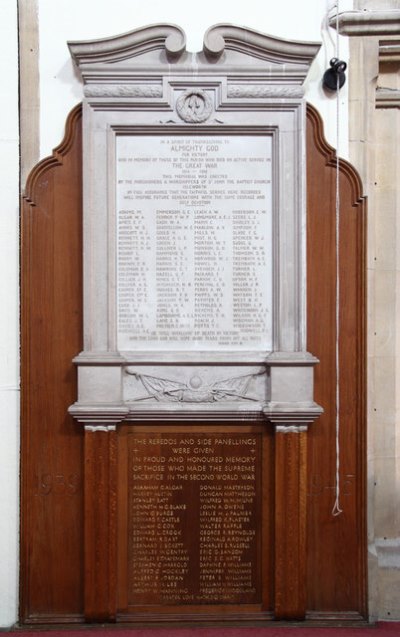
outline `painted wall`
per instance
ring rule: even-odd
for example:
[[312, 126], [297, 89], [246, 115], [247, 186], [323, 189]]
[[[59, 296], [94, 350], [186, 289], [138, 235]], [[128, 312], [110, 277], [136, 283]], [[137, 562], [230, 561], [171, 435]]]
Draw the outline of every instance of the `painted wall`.
[[2, 198], [0, 210], [0, 415], [1, 442], [0, 450], [0, 626], [7, 626], [15, 622], [17, 616], [18, 556], [18, 490], [19, 466], [18, 462], [19, 446], [19, 295], [18, 287], [19, 267], [18, 219], [19, 215], [19, 147], [18, 112], [18, 63], [17, 8], [15, 0], [1, 0], [1, 30], [2, 53], [0, 57], [0, 102], [2, 106], [2, 116], [0, 120], [0, 179]]
[[[0, 210], [0, 403], [2, 443], [0, 447], [0, 518], [0, 627], [10, 627], [17, 619], [18, 613], [19, 401], [19, 325], [18, 308], [19, 298], [18, 279], [19, 159], [18, 98], [18, 25], [17, 6], [24, 7], [37, 5], [39, 33], [39, 77], [40, 117], [28, 133], [40, 143], [40, 158], [47, 156], [62, 139], [66, 116], [73, 106], [82, 99], [82, 87], [79, 75], [74, 68], [66, 44], [67, 40], [100, 38], [125, 32], [144, 25], [160, 22], [176, 23], [186, 31], [188, 50], [196, 51], [202, 48], [203, 34], [211, 25], [222, 22], [247, 26], [286, 39], [324, 41], [324, 45], [311, 71], [306, 84], [306, 96], [319, 110], [324, 118], [327, 137], [332, 145], [336, 145], [336, 98], [326, 96], [321, 87], [321, 77], [335, 51], [334, 45], [335, 31], [329, 38], [326, 30], [321, 31], [328, 9], [335, 5], [335, 0], [286, 0], [280, 3], [248, 0], [244, 3], [234, 3], [230, 0], [204, 0], [200, 3], [190, 3], [179, 0], [160, 1], [106, 0], [1, 0], [0, 34], [2, 43], [0, 96], [3, 115], [0, 121], [0, 177], [2, 184], [2, 206]], [[347, 86], [340, 93], [340, 153], [347, 157]], [[348, 59], [348, 40], [341, 37], [340, 58]], [[339, 10], [352, 9], [353, 0], [339, 0]], [[29, 111], [30, 103], [28, 99], [23, 106]], [[27, 38], [27, 32], [21, 32], [20, 37]]]

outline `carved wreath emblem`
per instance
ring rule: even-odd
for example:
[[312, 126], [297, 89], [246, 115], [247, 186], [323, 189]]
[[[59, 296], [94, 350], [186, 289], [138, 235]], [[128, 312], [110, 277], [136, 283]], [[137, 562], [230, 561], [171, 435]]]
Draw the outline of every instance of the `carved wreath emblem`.
[[200, 123], [208, 119], [213, 109], [211, 97], [205, 92], [201, 90], [188, 90], [179, 96], [176, 105], [177, 112], [181, 119], [187, 122], [194, 123]]

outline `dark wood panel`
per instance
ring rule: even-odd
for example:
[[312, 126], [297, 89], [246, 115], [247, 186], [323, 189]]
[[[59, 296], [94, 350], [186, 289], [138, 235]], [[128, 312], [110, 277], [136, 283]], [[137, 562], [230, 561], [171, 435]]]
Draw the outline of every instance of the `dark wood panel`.
[[82, 621], [83, 583], [82, 558], [83, 553], [82, 478], [82, 430], [67, 413], [68, 406], [76, 400], [76, 373], [71, 360], [82, 349], [82, 279], [81, 256], [82, 251], [81, 228], [82, 207], [81, 162], [81, 107], [77, 107], [68, 118], [65, 139], [50, 157], [38, 164], [29, 177], [23, 202], [21, 224], [22, 270], [21, 274], [22, 390], [21, 428], [22, 432], [21, 551], [21, 619], [25, 622], [47, 622], [59, 618], [63, 621]]
[[116, 615], [116, 568], [117, 562], [116, 521], [117, 499], [117, 452], [116, 443], [117, 435], [115, 431], [103, 432], [95, 432], [88, 430], [85, 434], [85, 480], [84, 503], [84, 550], [85, 554], [84, 599], [85, 619], [89, 622], [106, 622], [115, 621]]
[[312, 611], [355, 611], [366, 617], [366, 537], [365, 478], [366, 456], [365, 428], [365, 207], [360, 179], [352, 166], [344, 161], [340, 161], [340, 373], [340, 477], [342, 514], [334, 518], [332, 514], [335, 499], [336, 447], [336, 367], [335, 358], [336, 336], [336, 254], [335, 245], [336, 161], [334, 151], [324, 139], [321, 119], [315, 109], [308, 107], [307, 162], [308, 223], [307, 227], [308, 271], [308, 350], [321, 360], [315, 371], [315, 399], [326, 411], [310, 429], [308, 436], [308, 575], [308, 608]]
[[307, 433], [275, 433], [275, 541], [274, 545], [275, 567], [275, 619], [300, 620], [305, 618], [306, 608], [306, 571], [305, 567], [306, 547], [306, 501], [307, 459]]
[[[119, 470], [118, 524], [119, 578], [118, 595], [119, 617], [127, 621], [141, 621], [149, 613], [161, 621], [173, 617], [208, 619], [212, 617], [219, 619], [235, 616], [268, 617], [262, 610], [271, 608], [272, 547], [270, 522], [273, 518], [273, 449], [271, 432], [262, 425], [236, 425], [163, 425], [122, 425], [119, 434], [118, 466]], [[262, 488], [268, 496], [263, 497]]]

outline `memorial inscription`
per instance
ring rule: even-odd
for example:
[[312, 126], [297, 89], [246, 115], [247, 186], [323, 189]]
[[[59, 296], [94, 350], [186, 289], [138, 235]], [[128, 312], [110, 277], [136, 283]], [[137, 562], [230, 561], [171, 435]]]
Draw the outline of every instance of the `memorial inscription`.
[[260, 436], [253, 434], [149, 434], [142, 433], [129, 435], [128, 470], [129, 481], [128, 524], [128, 572], [129, 605], [154, 604], [191, 604], [256, 603], [260, 601], [260, 533], [257, 528], [260, 504], [258, 496], [261, 477], [261, 449]]
[[116, 142], [117, 183], [116, 190], [117, 222], [117, 278], [118, 346], [119, 350], [253, 350], [270, 351], [272, 344], [272, 136], [266, 135], [181, 135], [119, 135]]

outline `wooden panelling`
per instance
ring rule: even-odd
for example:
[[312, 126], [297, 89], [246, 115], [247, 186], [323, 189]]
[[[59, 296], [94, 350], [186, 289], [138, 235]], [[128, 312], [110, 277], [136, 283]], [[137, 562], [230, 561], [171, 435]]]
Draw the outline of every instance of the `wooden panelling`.
[[84, 612], [86, 621], [95, 621], [100, 622], [115, 621], [116, 615], [116, 564], [117, 560], [116, 543], [116, 524], [117, 484], [116, 475], [117, 465], [116, 432], [88, 431], [85, 434], [85, 445], [84, 538], [85, 571], [84, 578]]
[[305, 568], [306, 548], [306, 515], [307, 445], [306, 432], [299, 433], [275, 433], [275, 541], [274, 545], [275, 567], [275, 595], [274, 614], [276, 619], [304, 619], [306, 611], [306, 572]]
[[119, 493], [118, 500], [118, 614], [121, 621], [145, 621], [151, 614], [153, 621], [184, 620], [206, 621], [270, 619], [272, 607], [271, 585], [273, 578], [271, 522], [273, 515], [273, 439], [270, 430], [262, 425], [227, 424], [131, 425], [127, 424], [120, 427], [118, 450]]
[[[22, 212], [22, 380], [21, 621], [25, 624], [82, 622], [93, 619], [113, 620], [118, 602], [120, 621], [131, 621], [133, 611], [129, 598], [129, 574], [123, 570], [124, 558], [131, 559], [125, 533], [130, 497], [121, 472], [128, 464], [128, 425], [121, 425], [118, 433], [94, 432], [86, 433], [86, 480], [99, 486], [95, 491], [86, 490], [86, 503], [83, 498], [84, 438], [82, 427], [69, 416], [66, 409], [76, 400], [76, 378], [72, 359], [82, 348], [82, 206], [81, 111], [78, 106], [69, 116], [65, 140], [50, 158], [40, 163], [29, 176]], [[341, 398], [340, 421], [341, 497], [342, 515], [333, 517], [335, 466], [335, 395], [336, 389], [335, 332], [335, 154], [324, 140], [320, 118], [312, 108], [308, 108], [308, 349], [322, 361], [316, 367], [315, 397], [326, 413], [310, 427], [307, 434], [282, 434], [275, 444], [270, 429], [263, 434], [262, 492], [258, 510], [263, 541], [255, 550], [262, 563], [261, 582], [256, 578], [256, 594], [247, 597], [245, 605], [232, 604], [231, 618], [267, 619], [275, 606], [278, 617], [283, 604], [286, 617], [292, 599], [292, 617], [300, 616], [306, 606], [309, 617], [359, 618], [366, 615], [365, 451], [365, 368], [364, 229], [365, 206], [357, 173], [345, 162], [340, 163], [341, 220], [340, 263], [341, 281], [340, 376]], [[292, 580], [289, 575], [291, 555], [285, 556], [285, 542], [296, 537], [301, 548], [305, 536], [296, 531], [294, 510], [305, 500], [300, 464], [308, 456], [306, 499], [307, 519], [307, 564], [297, 561]], [[275, 499], [286, 487], [280, 465], [288, 453], [287, 446], [301, 444], [308, 449], [294, 455], [301, 462], [291, 468], [291, 501], [280, 501], [274, 517]], [[87, 564], [98, 561], [99, 569], [84, 573], [84, 550]], [[151, 614], [148, 609], [134, 611], [144, 622]], [[84, 530], [84, 510], [97, 511], [95, 518], [86, 515], [86, 534]], [[101, 533], [94, 545], [90, 539], [100, 527]], [[114, 467], [120, 471], [115, 491]], [[226, 612], [226, 605], [219, 608], [221, 618]]]
[[340, 329], [339, 333], [340, 353], [340, 501], [343, 512], [334, 518], [332, 511], [335, 499], [336, 447], [335, 441], [336, 397], [336, 369], [335, 360], [336, 334], [336, 259], [335, 242], [336, 166], [335, 151], [324, 141], [322, 123], [317, 111], [308, 107], [307, 174], [308, 213], [307, 218], [308, 278], [307, 310], [308, 314], [308, 350], [321, 360], [315, 369], [315, 399], [326, 411], [310, 428], [308, 436], [308, 525], [307, 529], [308, 557], [308, 610], [328, 613], [353, 611], [366, 616], [366, 492], [365, 479], [366, 457], [365, 424], [365, 226], [366, 204], [362, 196], [362, 186], [358, 175], [351, 165], [340, 160]]
[[81, 108], [77, 107], [68, 118], [65, 139], [50, 157], [38, 164], [29, 177], [23, 202], [21, 225], [22, 259], [21, 283], [22, 287], [21, 309], [22, 313], [21, 372], [22, 380], [21, 439], [22, 467], [21, 513], [21, 620], [28, 623], [37, 622], [82, 621], [83, 601], [83, 483], [83, 434], [81, 428], [67, 413], [67, 408], [76, 398], [76, 372], [71, 360], [82, 348], [82, 255], [81, 222], [82, 218]]

